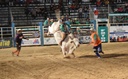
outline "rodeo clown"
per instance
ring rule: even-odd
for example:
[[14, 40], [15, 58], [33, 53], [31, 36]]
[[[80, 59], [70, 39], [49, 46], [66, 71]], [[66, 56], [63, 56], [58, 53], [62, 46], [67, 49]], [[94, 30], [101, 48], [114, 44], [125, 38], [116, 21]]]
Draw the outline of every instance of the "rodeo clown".
[[90, 35], [91, 40], [90, 44], [93, 45], [94, 53], [95, 51], [96, 56], [98, 56], [98, 58], [102, 58], [101, 57], [99, 53], [105, 54], [104, 53], [102, 50], [102, 43], [100, 39], [100, 38], [96, 32], [93, 28], [90, 29], [91, 37]]
[[12, 55], [13, 57], [15, 53], [18, 57], [19, 56], [21, 48], [22, 39], [25, 39], [30, 40], [27, 38], [25, 38], [23, 34], [21, 29], [18, 29], [17, 32], [16, 39], [15, 37], [16, 47], [17, 49], [16, 50], [12, 52]]

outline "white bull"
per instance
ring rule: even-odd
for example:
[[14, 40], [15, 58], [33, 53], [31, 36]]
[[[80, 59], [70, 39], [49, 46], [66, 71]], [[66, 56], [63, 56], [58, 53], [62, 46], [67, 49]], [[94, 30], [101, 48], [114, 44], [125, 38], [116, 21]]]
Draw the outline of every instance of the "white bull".
[[[76, 39], [73, 34], [68, 34], [70, 35], [66, 36], [65, 40], [62, 42], [62, 46], [61, 47], [64, 57], [66, 57], [67, 54], [72, 54], [75, 58], [74, 51], [79, 45], [79, 41], [77, 37]], [[55, 22], [50, 26], [48, 28], [50, 34], [54, 34], [55, 39], [57, 43], [58, 45], [62, 39], [61, 35], [61, 31], [60, 31], [59, 27], [61, 23], [61, 21], [57, 21], [59, 22]]]

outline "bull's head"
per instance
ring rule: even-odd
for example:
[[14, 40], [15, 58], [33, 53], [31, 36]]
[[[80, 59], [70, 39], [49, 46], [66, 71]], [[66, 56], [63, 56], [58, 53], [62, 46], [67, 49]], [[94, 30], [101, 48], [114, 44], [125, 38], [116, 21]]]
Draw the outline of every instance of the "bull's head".
[[76, 48], [80, 46], [79, 41], [79, 39], [78, 38], [74, 38], [73, 40], [76, 47]]
[[69, 34], [69, 38], [71, 39], [71, 43], [75, 43], [74, 44], [76, 48], [80, 46], [79, 41], [79, 39], [74, 37], [74, 35], [73, 34]]

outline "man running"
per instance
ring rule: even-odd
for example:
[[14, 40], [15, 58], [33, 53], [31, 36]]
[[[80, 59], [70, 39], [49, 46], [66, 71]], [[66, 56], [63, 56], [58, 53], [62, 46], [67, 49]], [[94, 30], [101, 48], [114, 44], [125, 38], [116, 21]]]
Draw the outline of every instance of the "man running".
[[90, 45], [91, 43], [93, 46], [93, 47], [95, 54], [99, 57], [97, 58], [101, 58], [100, 54], [99, 53], [105, 54], [104, 53], [102, 50], [102, 43], [100, 39], [100, 38], [96, 32], [93, 28], [90, 29], [91, 35], [90, 37], [91, 39]]

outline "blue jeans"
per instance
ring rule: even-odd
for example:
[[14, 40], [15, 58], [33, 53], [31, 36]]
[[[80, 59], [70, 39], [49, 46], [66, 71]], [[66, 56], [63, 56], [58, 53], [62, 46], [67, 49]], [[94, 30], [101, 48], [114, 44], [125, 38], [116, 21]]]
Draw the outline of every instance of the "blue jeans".
[[99, 53], [100, 52], [102, 52], [102, 44], [97, 45], [99, 46], [95, 46], [93, 47], [95, 54], [99, 57], [101, 57]]

